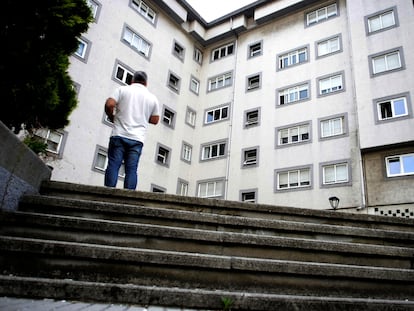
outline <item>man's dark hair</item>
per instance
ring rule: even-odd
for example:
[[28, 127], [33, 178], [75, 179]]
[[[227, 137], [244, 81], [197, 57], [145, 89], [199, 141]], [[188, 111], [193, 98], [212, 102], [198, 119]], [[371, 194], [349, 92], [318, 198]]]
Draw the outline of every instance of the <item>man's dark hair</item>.
[[144, 72], [142, 71], [138, 71], [134, 73], [133, 80], [135, 82], [145, 84], [147, 83], [147, 74]]

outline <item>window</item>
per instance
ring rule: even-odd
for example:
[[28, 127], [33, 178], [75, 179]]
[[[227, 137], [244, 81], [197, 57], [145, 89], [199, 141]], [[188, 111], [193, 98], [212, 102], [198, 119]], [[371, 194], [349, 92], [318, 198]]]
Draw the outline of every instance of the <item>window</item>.
[[328, 6], [323, 7], [313, 11], [306, 14], [306, 22], [307, 26], [310, 26], [329, 19], [338, 15], [337, 4], [335, 3]]
[[283, 171], [275, 171], [276, 177], [276, 190], [283, 190], [303, 188], [310, 188], [311, 184], [311, 167], [303, 167], [305, 168], [290, 169]]
[[222, 74], [209, 79], [208, 82], [208, 91], [212, 91], [229, 86], [232, 84], [232, 72], [230, 72], [228, 73]]
[[262, 42], [256, 42], [258, 43], [254, 43], [250, 45], [249, 44], [248, 51], [248, 58], [252, 58], [257, 56], [262, 55]]
[[375, 119], [377, 123], [385, 121], [393, 121], [412, 117], [412, 111], [410, 97], [409, 93], [400, 93], [402, 94], [397, 94], [373, 100], [375, 112]]
[[115, 80], [122, 83], [123, 84], [127, 84], [127, 85], [131, 84], [133, 76], [133, 74], [132, 70], [127, 69], [126, 67], [120, 64], [118, 64], [116, 65], [115, 76]]
[[153, 184], [151, 184], [151, 192], [158, 193], [166, 193], [166, 188]]
[[174, 128], [175, 124], [175, 112], [172, 110], [164, 106], [163, 109], [163, 113], [162, 120], [164, 124], [171, 128]]
[[167, 147], [160, 144], [158, 144], [157, 147], [156, 162], [161, 165], [166, 166], [168, 167], [170, 162], [170, 157], [171, 149]]
[[213, 50], [211, 56], [211, 60], [214, 61], [222, 58], [225, 57], [234, 53], [234, 43], [231, 43], [220, 47]]
[[246, 128], [259, 125], [260, 119], [260, 108], [254, 108], [256, 109], [249, 110], [245, 112], [244, 123], [244, 127]]
[[345, 135], [347, 132], [347, 114], [343, 114], [343, 115], [332, 116], [327, 118], [319, 119], [320, 128], [319, 129], [319, 135], [320, 139], [324, 139], [341, 136]]
[[176, 75], [171, 72], [170, 71], [168, 78], [168, 84], [169, 88], [178, 93], [180, 88], [180, 78]]
[[183, 142], [182, 146], [181, 157], [182, 160], [189, 163], [191, 162], [192, 152], [192, 146], [190, 144]]
[[408, 154], [398, 155], [386, 157], [386, 161], [387, 177], [394, 177], [399, 176], [414, 175], [414, 153], [410, 153], [412, 154]]
[[124, 28], [123, 36], [122, 38], [124, 43], [126, 43], [140, 54], [147, 58], [149, 58], [151, 46], [151, 44], [140, 35], [128, 27]]
[[242, 190], [240, 193], [240, 201], [248, 203], [256, 203], [257, 199], [257, 189], [253, 189], [255, 190]]
[[254, 148], [249, 148], [242, 150], [242, 168], [257, 166], [258, 164], [258, 159], [259, 147], [252, 147]]
[[344, 89], [343, 82], [343, 75], [342, 73], [340, 74], [336, 74], [331, 76], [320, 78], [318, 83], [319, 89], [319, 95], [326, 95], [341, 91]]
[[216, 198], [216, 199], [225, 197], [224, 196], [224, 179], [219, 179], [221, 180], [202, 181], [198, 183], [197, 192], [197, 196], [203, 198]]
[[375, 75], [391, 71], [394, 71], [403, 69], [403, 63], [402, 48], [397, 48], [397, 49], [374, 55], [369, 57], [371, 65], [372, 65], [371, 72], [372, 75]]
[[310, 140], [310, 121], [309, 123], [305, 124], [296, 125], [288, 127], [282, 128], [277, 128], [277, 145], [279, 146], [300, 143], [305, 142], [309, 142]]
[[367, 33], [369, 34], [389, 29], [398, 26], [397, 15], [396, 7], [394, 7], [377, 13], [375, 13], [365, 18], [365, 24], [367, 29]]
[[186, 181], [179, 178], [177, 184], [177, 189], [176, 193], [177, 195], [186, 196], [188, 195], [188, 191], [189, 183]]
[[84, 38], [82, 38], [78, 39], [78, 43], [79, 41], [78, 49], [76, 50], [74, 55], [81, 59], [81, 60], [86, 61], [90, 47], [90, 45], [89, 41]]
[[322, 177], [323, 179], [322, 184], [324, 185], [328, 185], [342, 183], [348, 183], [349, 181], [349, 174], [348, 163], [334, 163], [336, 164], [322, 165]]
[[62, 155], [64, 138], [65, 134], [59, 131], [52, 130], [45, 128], [40, 128], [40, 129], [35, 130], [34, 135], [42, 139], [43, 142], [47, 144], [46, 151], [53, 154], [60, 155]]
[[203, 54], [201, 50], [197, 48], [194, 48], [194, 53], [193, 58], [197, 63], [202, 64], [203, 56]]
[[225, 120], [229, 118], [229, 107], [230, 106], [226, 105], [221, 107], [210, 109], [212, 110], [206, 110], [205, 115], [205, 124], [209, 124], [223, 120]]
[[[93, 170], [103, 173], [105, 173], [106, 168], [108, 163], [107, 149], [103, 147], [99, 146], [98, 145], [95, 152], [95, 156], [93, 166]], [[125, 176], [125, 166], [123, 161], [120, 168], [120, 169], [118, 173], [118, 177], [124, 178]]]
[[194, 93], [198, 95], [199, 94], [200, 84], [200, 83], [196, 78], [192, 77], [191, 76], [190, 83], [190, 90]]
[[278, 56], [279, 69], [283, 69], [297, 64], [303, 63], [308, 61], [308, 49], [309, 48], [306, 47], [302, 48], [285, 53]]
[[317, 42], [317, 57], [320, 57], [336, 53], [341, 51], [341, 39], [340, 35], [337, 35], [337, 36]]
[[155, 11], [148, 6], [144, 1], [140, 0], [132, 0], [132, 7], [142, 16], [148, 21], [153, 24], [155, 24], [156, 15]]
[[222, 158], [225, 156], [226, 148], [226, 143], [225, 141], [221, 141], [219, 142], [211, 143], [203, 145], [202, 144], [201, 151], [201, 161], [208, 160]]
[[279, 99], [278, 106], [283, 106], [283, 105], [301, 101], [304, 100], [309, 99], [310, 95], [309, 94], [309, 88], [310, 90], [309, 84], [311, 83], [306, 83], [298, 85], [292, 86], [282, 89], [278, 91], [278, 97]]
[[93, 17], [96, 21], [99, 12], [100, 6], [100, 5], [97, 1], [93, 0], [86, 0], [87, 5], [90, 7], [92, 14]]
[[183, 61], [184, 59], [185, 54], [185, 50], [179, 43], [175, 42], [173, 44], [173, 55], [174, 55], [179, 58], [179, 59]]
[[191, 125], [189, 126], [195, 127], [196, 118], [196, 114], [195, 110], [194, 110], [189, 107], [187, 107], [186, 116], [186, 124]]
[[261, 85], [261, 74], [257, 74], [247, 77], [247, 88], [246, 86], [247, 91], [256, 90], [254, 89], [259, 89]]

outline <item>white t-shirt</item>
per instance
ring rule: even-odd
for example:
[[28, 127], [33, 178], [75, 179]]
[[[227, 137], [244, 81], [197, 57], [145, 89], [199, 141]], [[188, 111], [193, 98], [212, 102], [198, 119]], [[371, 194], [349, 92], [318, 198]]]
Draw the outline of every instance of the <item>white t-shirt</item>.
[[111, 136], [119, 136], [139, 141], [144, 143], [146, 137], [146, 133], [150, 117], [154, 115], [159, 115], [159, 104], [157, 99], [147, 88], [147, 87], [139, 83], [132, 83], [131, 85], [119, 87], [119, 88], [115, 90], [111, 97], [117, 102], [116, 111], [114, 118], [114, 125]]

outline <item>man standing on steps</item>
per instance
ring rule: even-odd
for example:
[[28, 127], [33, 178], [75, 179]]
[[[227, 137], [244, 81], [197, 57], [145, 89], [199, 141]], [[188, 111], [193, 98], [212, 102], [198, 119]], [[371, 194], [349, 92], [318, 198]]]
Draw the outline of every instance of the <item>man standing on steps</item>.
[[115, 187], [117, 183], [119, 170], [123, 160], [125, 165], [125, 172], [124, 189], [136, 189], [138, 179], [137, 174], [138, 165], [146, 135], [148, 125], [152, 124], [156, 125], [159, 121], [159, 104], [157, 99], [147, 88], [147, 77], [146, 73], [142, 71], [137, 71], [134, 75], [130, 85], [122, 86], [115, 90], [111, 97], [108, 98], [105, 103], [105, 111], [110, 121], [114, 123], [109, 143], [108, 152], [108, 165], [106, 169], [104, 185], [110, 187]]

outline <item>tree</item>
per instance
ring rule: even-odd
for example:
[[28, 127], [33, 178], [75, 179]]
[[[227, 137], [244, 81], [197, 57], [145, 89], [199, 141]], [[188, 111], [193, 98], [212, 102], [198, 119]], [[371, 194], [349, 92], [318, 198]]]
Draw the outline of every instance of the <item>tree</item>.
[[3, 47], [3, 54], [0, 64], [2, 105], [7, 107], [0, 115], [0, 119], [5, 125], [18, 131], [23, 123], [28, 129], [46, 127], [53, 129], [62, 128], [69, 123], [68, 117], [77, 104], [76, 94], [74, 84], [68, 73], [69, 57], [78, 47], [79, 43], [78, 39], [82, 33], [86, 32], [92, 19], [91, 10], [84, 0], [7, 0], [3, 2], [0, 23], [0, 37]]

